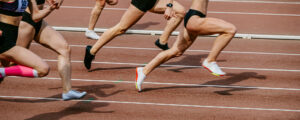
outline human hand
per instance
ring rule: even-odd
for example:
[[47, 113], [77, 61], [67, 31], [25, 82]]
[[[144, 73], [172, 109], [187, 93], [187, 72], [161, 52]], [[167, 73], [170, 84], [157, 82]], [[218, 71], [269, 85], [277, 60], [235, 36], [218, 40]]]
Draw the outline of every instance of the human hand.
[[173, 12], [173, 8], [167, 7], [164, 14], [164, 18], [167, 20], [168, 20], [172, 17], [175, 17], [176, 16], [174, 10]]

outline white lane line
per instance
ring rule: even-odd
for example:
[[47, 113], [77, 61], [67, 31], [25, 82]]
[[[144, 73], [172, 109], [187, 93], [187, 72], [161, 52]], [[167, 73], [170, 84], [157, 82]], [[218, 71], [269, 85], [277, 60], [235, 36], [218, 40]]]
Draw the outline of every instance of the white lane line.
[[[300, 40], [300, 36], [294, 35], [284, 35], [266, 34], [250, 34], [239, 33], [235, 34], [234, 38], [251, 39], [266, 39], [283, 40]], [[138, 30], [130, 29], [126, 31], [125, 34], [130, 34], [147, 35], [162, 35], [163, 31], [159, 30]], [[56, 26], [52, 26], [55, 30], [59, 31], [76, 32], [85, 32], [87, 28], [81, 27], [72, 27]], [[100, 32], [102, 33], [106, 31], [108, 29], [106, 28], [95, 28], [94, 31], [96, 32]], [[170, 34], [177, 37], [179, 35], [179, 31], [175, 31]], [[210, 35], [200, 36], [198, 37], [216, 37], [219, 35], [215, 34], [214, 35]]]
[[220, 12], [214, 11], [210, 11], [207, 13], [220, 14], [227, 14], [242, 15], [258, 15], [273, 16], [286, 16], [295, 17], [299, 17], [300, 15], [300, 14], [283, 14], [269, 13], [255, 13], [241, 12]]
[[[300, 72], [300, 70], [281, 69], [277, 69], [261, 68], [248, 68], [232, 67], [219, 67], [223, 69], [241, 70], [247, 70], [264, 71], [268, 71], [285, 72]], [[125, 65], [140, 66], [144, 66], [147, 64], [133, 63], [128, 63], [112, 62], [100, 62], [94, 61], [91, 63], [96, 64], [108, 64], [121, 65]], [[184, 65], [169, 65], [163, 64], [159, 66], [164, 67], [176, 67], [193, 68], [203, 68], [202, 66], [198, 66]], [[44, 59], [44, 61], [51, 62], [57, 62], [57, 60], [51, 59]], [[76, 60], [72, 60], [71, 62], [76, 63], [83, 63], [83, 61]]]
[[[212, 11], [208, 11], [208, 13], [219, 14], [230, 14], [245, 15], [259, 15], [274, 16], [287, 16], [296, 17], [300, 16], [300, 14], [283, 14], [267, 13], [256, 13], [240, 12], [224, 12]], [[63, 8], [79, 9], [91, 9], [94, 7], [88, 7], [72, 6], [60, 6]], [[105, 8], [103, 9], [112, 10], [117, 10], [121, 11], [119, 10], [123, 11], [127, 10], [127, 8]]]
[[[296, 56], [300, 56], [300, 54], [292, 53], [276, 53], [260, 52], [249, 52], [233, 51], [222, 51], [222, 53], [239, 54], [250, 54], [267, 55], [279, 55]], [[129, 47], [125, 47], [109, 46], [105, 46], [102, 48], [113, 49], [120, 49], [137, 50], [142, 50], [157, 51], [161, 51], [161, 49], [155, 48], [143, 48]], [[208, 53], [211, 51], [207, 50], [187, 50], [187, 52], [203, 52]], [[75, 47], [80, 47], [84, 48], [87, 46], [85, 45], [70, 45], [68, 46]], [[31, 44], [35, 45], [39, 45], [41, 44], [33, 43]]]
[[209, 1], [216, 2], [232, 2], [247, 3], [256, 3], [271, 4], [292, 4], [296, 5], [300, 4], [300, 2], [287, 2], [273, 1], [255, 1], [251, 0], [253, 1], [247, 0], [211, 0]]
[[[300, 89], [296, 88], [280, 88], [266, 87], [248, 86], [243, 86], [225, 85], [219, 85], [201, 84], [196, 84], [178, 83], [171, 83], [153, 82], [143, 82], [143, 84], [161, 85], [176, 86], [183, 86], [200, 87], [207, 87], [224, 88], [231, 88], [248, 89], [253, 89], [270, 90], [276, 90], [293, 91], [300, 91]], [[74, 81], [91, 82], [98, 82], [115, 83], [133, 84], [135, 84], [135, 81], [127, 81], [121, 80], [123, 81], [117, 80], [101, 80], [83, 79], [76, 79], [74, 78], [70, 80]], [[56, 80], [61, 80], [61, 78], [47, 77], [44, 77], [40, 78], [36, 78], [34, 79], [39, 79]], [[24, 79], [21, 77], [9, 76], [9, 77], [13, 78], [17, 78]]]
[[[259, 52], [248, 52], [232, 51], [222, 51], [222, 53], [229, 53], [244, 54], [255, 54], [270, 55], [285, 55], [296, 56], [300, 56], [300, 54], [288, 53], [275, 53]], [[140, 50], [160, 50], [162, 49], [154, 48], [143, 48], [127, 47], [118, 47], [112, 46], [108, 46], [103, 48], [118, 49], [125, 49]], [[189, 52], [204, 52], [208, 53], [211, 51], [207, 50], [186, 50]], [[80, 46], [83, 47], [87, 47], [85, 46]]]
[[[101, 100], [69, 100], [71, 101], [86, 102], [102, 103], [106, 102], [105, 103], [126, 104], [141, 105], [146, 105], [161, 106], [178, 107], [184, 107], [199, 108], [203, 108], [220, 109], [225, 109], [242, 110], [248, 110], [265, 111], [272, 111], [289, 112], [300, 112], [300, 110], [294, 109], [289, 109], [265, 108], [259, 108], [241, 107], [221, 106], [216, 106], [198, 105], [180, 104], [174, 104], [158, 103], [140, 102], [121, 101], [117, 101]], [[60, 101], [62, 101], [62, 99], [58, 98], [54, 98], [36, 97], [35, 97], [17, 96], [0, 96], [0, 98], [5, 98], [22, 99], [28, 99], [43, 100]]]

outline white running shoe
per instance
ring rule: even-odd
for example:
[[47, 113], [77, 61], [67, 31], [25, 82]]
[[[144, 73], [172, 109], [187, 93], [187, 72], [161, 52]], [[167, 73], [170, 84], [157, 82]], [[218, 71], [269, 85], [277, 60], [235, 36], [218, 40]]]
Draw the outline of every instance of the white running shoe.
[[143, 72], [143, 67], [137, 67], [136, 70], [136, 80], [135, 85], [136, 83], [136, 90], [137, 88], [139, 92], [142, 91], [142, 87], [141, 86], [143, 82], [146, 77]]
[[97, 40], [101, 37], [99, 36], [92, 30], [86, 30], [85, 35], [86, 37], [92, 39]]
[[208, 63], [209, 62], [205, 59], [203, 63], [202, 64], [203, 67], [205, 68], [214, 75], [217, 76], [224, 76], [226, 73], [221, 70], [219, 66], [218, 66], [216, 62], [212, 62]]
[[64, 100], [67, 101], [65, 100], [78, 99], [84, 97], [86, 94], [86, 92], [80, 92], [73, 90], [71, 90], [67, 93], [63, 93], [62, 96], [63, 100]]

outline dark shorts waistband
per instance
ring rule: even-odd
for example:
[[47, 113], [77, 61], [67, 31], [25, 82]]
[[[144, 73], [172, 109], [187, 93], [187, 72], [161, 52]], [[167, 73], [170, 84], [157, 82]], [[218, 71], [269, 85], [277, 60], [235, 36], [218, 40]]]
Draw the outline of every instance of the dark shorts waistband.
[[184, 26], [186, 27], [187, 24], [190, 18], [191, 17], [195, 15], [200, 16], [198, 17], [204, 18], [207, 16], [201, 12], [197, 10], [190, 9], [186, 14], [184, 20]]
[[18, 26], [16, 26], [8, 24], [1, 22], [0, 23], [0, 29], [2, 32], [2, 36], [0, 38], [0, 53], [6, 52], [6, 51], [10, 49], [16, 45], [16, 41], [18, 36]]
[[22, 16], [22, 13], [20, 12], [14, 12], [0, 9], [0, 14], [2, 14], [10, 16]]
[[45, 3], [45, 0], [36, 0], [37, 5], [40, 5]]
[[144, 12], [146, 12], [154, 7], [157, 1], [158, 0], [132, 0], [131, 3], [133, 5], [140, 10]]
[[31, 25], [35, 28], [35, 38], [37, 36], [41, 28], [42, 24], [42, 20], [38, 21], [40, 22], [35, 22], [33, 21], [30, 13], [26, 12], [24, 12], [23, 15], [22, 21], [23, 21]]

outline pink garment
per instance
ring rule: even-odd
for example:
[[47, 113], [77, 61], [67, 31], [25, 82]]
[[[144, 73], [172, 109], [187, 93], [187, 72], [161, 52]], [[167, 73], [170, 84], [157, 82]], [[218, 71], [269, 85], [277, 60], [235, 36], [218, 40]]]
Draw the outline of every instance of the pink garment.
[[14, 66], [4, 68], [4, 72], [3, 70], [4, 73], [1, 72], [2, 75], [0, 76], [1, 78], [7, 76], [15, 76], [30, 77], [38, 77], [37, 71], [29, 67], [18, 65]]

